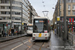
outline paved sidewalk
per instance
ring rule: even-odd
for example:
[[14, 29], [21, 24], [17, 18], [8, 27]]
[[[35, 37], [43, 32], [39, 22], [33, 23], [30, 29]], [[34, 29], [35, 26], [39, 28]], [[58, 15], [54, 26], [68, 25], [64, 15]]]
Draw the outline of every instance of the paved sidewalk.
[[73, 49], [68, 49], [66, 48], [70, 46], [68, 42], [63, 41], [61, 38], [56, 35], [55, 34], [52, 30], [51, 32], [51, 36], [50, 49], [53, 50], [71, 50]]
[[21, 34], [23, 35], [18, 35], [12, 36], [4, 37], [0, 37], [0, 42], [2, 42], [10, 40], [21, 37], [25, 36], [27, 34]]

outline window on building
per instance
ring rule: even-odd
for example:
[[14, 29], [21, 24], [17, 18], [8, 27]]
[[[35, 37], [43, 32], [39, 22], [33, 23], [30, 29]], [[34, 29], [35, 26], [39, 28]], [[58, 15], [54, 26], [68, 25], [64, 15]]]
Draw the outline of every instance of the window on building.
[[10, 3], [10, 0], [0, 0], [0, 3]]
[[8, 9], [12, 8], [10, 7], [9, 5]]
[[21, 18], [15, 18], [15, 20], [21, 20]]
[[75, 5], [73, 5], [73, 10], [75, 10]]
[[67, 3], [71, 3], [71, 0], [67, 0]]
[[10, 9], [10, 6], [0, 6], [0, 9]]
[[72, 1], [75, 2], [75, 0]]
[[13, 6], [12, 9], [16, 9], [21, 10], [21, 7], [17, 7]]
[[60, 10], [60, 14], [61, 16], [61, 12]]
[[15, 20], [15, 17], [12, 17], [12, 20]]
[[68, 6], [68, 10], [70, 10], [71, 6], [69, 4]]
[[7, 0], [6, 3], [10, 3], [10, 0]]
[[10, 14], [9, 10], [8, 12], [7, 10], [6, 14]]
[[15, 12], [15, 15], [21, 15], [21, 13], [19, 12]]
[[62, 23], [64, 21], [62, 17], [61, 20]]
[[60, 0], [60, 4], [61, 3], [63, 2]]
[[2, 11], [1, 14], [6, 14], [6, 12]]
[[10, 15], [10, 12], [9, 13]]
[[62, 21], [62, 18], [59, 19]]
[[68, 15], [72, 14], [71, 13], [71, 11], [68, 11]]
[[21, 5], [21, 3], [17, 1], [13, 0], [12, 2], [13, 4], [17, 4]]
[[61, 6], [60, 4], [60, 8], [61, 10]]
[[6, 18], [6, 17], [2, 17], [4, 21]]
[[73, 11], [73, 15], [75, 15], [75, 11]]
[[75, 19], [74, 17], [74, 21], [75, 23]]
[[5, 3], [5, 0], [1, 0], [1, 3]]
[[12, 18], [8, 17], [7, 17], [8, 20]]
[[5, 6], [1, 6], [1, 9], [5, 9]]
[[0, 4], [1, 2], [1, 0], [0, 0]]
[[0, 13], [1, 15], [1, 10]]
[[0, 20], [2, 20], [2, 17], [0, 17]]
[[67, 19], [69, 23], [69, 18], [67, 18]]

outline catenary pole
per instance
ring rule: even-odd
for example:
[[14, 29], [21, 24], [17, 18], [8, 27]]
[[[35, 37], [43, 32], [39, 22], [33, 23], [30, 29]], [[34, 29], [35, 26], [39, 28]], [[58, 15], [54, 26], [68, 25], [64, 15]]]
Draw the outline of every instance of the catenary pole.
[[67, 31], [66, 20], [66, 0], [64, 0], [64, 35], [63, 40], [65, 40], [66, 42], [67, 38]]

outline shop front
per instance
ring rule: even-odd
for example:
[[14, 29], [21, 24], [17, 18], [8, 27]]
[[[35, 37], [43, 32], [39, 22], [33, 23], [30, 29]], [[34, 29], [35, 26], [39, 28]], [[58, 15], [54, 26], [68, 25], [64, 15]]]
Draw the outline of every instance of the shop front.
[[27, 31], [27, 23], [23, 23], [22, 26], [22, 31], [24, 35]]
[[68, 24], [68, 31], [71, 32], [75, 32], [75, 23], [73, 22], [69, 23]]
[[9, 32], [10, 25], [9, 25], [6, 23], [0, 23], [0, 36], [4, 36], [8, 35], [8, 30]]
[[14, 34], [22, 34], [20, 33], [21, 29], [21, 23], [13, 23], [14, 27], [13, 25], [14, 29]]

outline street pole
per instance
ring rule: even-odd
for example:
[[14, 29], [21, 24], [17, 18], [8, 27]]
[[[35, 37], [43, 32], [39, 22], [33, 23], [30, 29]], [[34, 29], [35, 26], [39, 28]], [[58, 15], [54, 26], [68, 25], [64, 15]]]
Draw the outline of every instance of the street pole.
[[64, 35], [63, 40], [65, 40], [66, 42], [67, 38], [67, 31], [66, 20], [66, 0], [64, 0]]
[[[56, 14], [56, 22], [59, 23], [57, 22], [58, 10], [58, 3], [57, 1], [57, 6], [55, 14]], [[58, 25], [56, 23], [56, 30], [57, 32], [56, 33], [58, 34]]]
[[22, 22], [23, 14], [23, 9], [22, 8], [23, 6], [21, 2], [21, 34], [22, 32]]
[[30, 21], [28, 22], [32, 23], [32, 7], [29, 3], [29, 5], [30, 11], [29, 9], [30, 13]]
[[12, 0], [10, 0], [10, 19], [11, 21], [10, 26], [10, 30], [12, 27]]
[[[60, 36], [60, 21], [57, 23], [59, 23], [58, 28], [59, 26], [58, 32], [59, 38]], [[59, 1], [59, 18], [60, 16], [60, 0]]]

